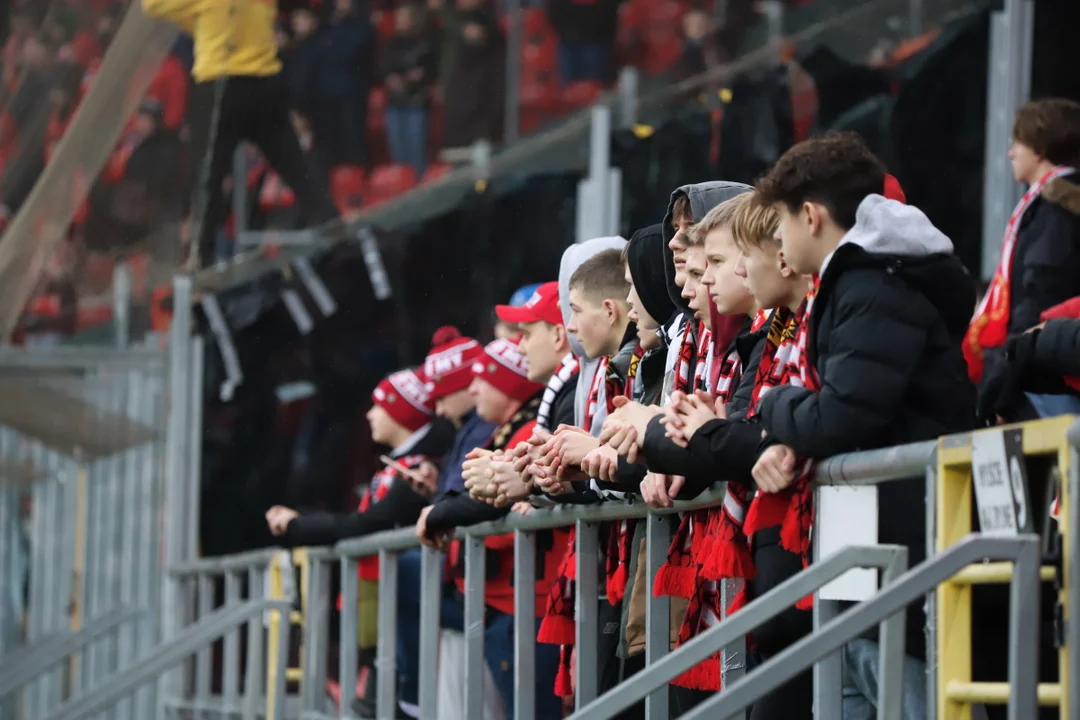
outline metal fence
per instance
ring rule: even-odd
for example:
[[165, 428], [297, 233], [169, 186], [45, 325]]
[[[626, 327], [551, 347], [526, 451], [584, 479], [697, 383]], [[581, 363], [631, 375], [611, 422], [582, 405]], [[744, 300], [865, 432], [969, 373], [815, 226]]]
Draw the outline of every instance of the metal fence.
[[[907, 570], [906, 549], [890, 546], [850, 547], [826, 558], [669, 655], [668, 598], [647, 599], [647, 670], [598, 698], [596, 630], [600, 580], [596, 562], [599, 522], [645, 517], [649, 578], [665, 557], [671, 533], [660, 516], [717, 503], [723, 496], [717, 490], [670, 510], [653, 510], [641, 504], [611, 503], [588, 507], [563, 507], [458, 530], [465, 560], [465, 628], [484, 626], [485, 537], [513, 533], [515, 605], [514, 718], [535, 718], [533, 691], [535, 532], [572, 525], [577, 529], [576, 623], [578, 630], [574, 718], [603, 718], [644, 699], [648, 718], [669, 718], [666, 683], [713, 653], [725, 648], [724, 691], [689, 717], [730, 717], [799, 672], [815, 668], [815, 717], [840, 717], [840, 649], [874, 624], [882, 623], [880, 697], [883, 718], [899, 717], [905, 606], [922, 597], [928, 607], [928, 717], [951, 720], [975, 702], [1009, 704], [1009, 718], [1033, 718], [1036, 703], [1059, 703], [1068, 712], [1070, 670], [1075, 673], [1080, 631], [1071, 625], [1061, 653], [1061, 684], [1036, 687], [1037, 634], [1023, 631], [1039, 624], [1038, 579], [1060, 578], [1064, 618], [1072, 611], [1067, 579], [1078, 527], [1072, 498], [1077, 489], [1076, 450], [1080, 427], [1067, 418], [1024, 425], [1024, 454], [1056, 457], [1062, 477], [1060, 531], [1063, 538], [1060, 569], [1040, 567], [1039, 538], [1031, 534], [1000, 539], [975, 534], [956, 519], [971, 517], [971, 434], [955, 437], [924, 443], [834, 458], [819, 465], [816, 480], [822, 486], [872, 486], [896, 480], [926, 479], [929, 561]], [[213, 610], [207, 590], [222, 575], [237, 599], [243, 588], [261, 587], [265, 572], [279, 573], [283, 563], [300, 567], [298, 587], [284, 593], [294, 604], [289, 623], [301, 626], [297, 648], [282, 644], [286, 635], [273, 620], [266, 677], [275, 680], [267, 695], [266, 717], [347, 718], [358, 669], [354, 652], [340, 652], [336, 676], [342, 691], [340, 707], [327, 711], [324, 687], [333, 670], [328, 665], [331, 572], [337, 564], [343, 608], [358, 606], [357, 565], [359, 558], [377, 555], [380, 559], [377, 717], [394, 717], [395, 707], [398, 556], [419, 546], [412, 527], [342, 542], [331, 548], [301, 548], [272, 560], [269, 553], [201, 560], [173, 568], [173, 575], [198, 595], [199, 613]], [[838, 603], [815, 596], [815, 633], [743, 677], [737, 662], [727, 662], [740, 639], [772, 615], [857, 566], [882, 568], [881, 592], [842, 613]], [[1011, 585], [1009, 682], [973, 684], [970, 677], [970, 631], [962, 626], [971, 608], [957, 612], [954, 599], [940, 618], [934, 604], [949, 587], [970, 586], [975, 575]], [[420, 718], [438, 717], [439, 601], [443, 563], [439, 552], [424, 547], [421, 570]], [[226, 682], [220, 697], [198, 680], [169, 702], [178, 709], [221, 708], [240, 693], [237, 679], [255, 671], [242, 663], [238, 639], [224, 649]], [[483, 717], [484, 634], [466, 633], [464, 717]], [[337, 641], [342, 650], [355, 646], [357, 614], [343, 611]], [[280, 696], [281, 675], [298, 684], [298, 696]], [[195, 678], [209, 672], [209, 665], [195, 664]], [[299, 667], [285, 669], [287, 656], [297, 658]]]
[[[0, 716], [12, 719], [19, 704], [24, 718], [44, 717], [65, 696], [91, 687], [124, 664], [148, 652], [158, 641], [157, 612], [163, 567], [160, 551], [163, 508], [165, 428], [166, 354], [156, 347], [122, 349], [0, 350], [0, 544], [3, 596], [0, 606], [0, 650], [9, 669], [8, 653], [20, 651], [21, 665], [53, 657], [53, 663], [29, 683], [19, 698], [0, 696]], [[153, 694], [146, 690], [117, 707], [111, 718], [149, 717]], [[90, 630], [77, 653], [69, 657], [58, 651], [81, 630]], [[108, 632], [94, 632], [97, 622], [107, 620]], [[121, 609], [132, 612], [118, 618]]]

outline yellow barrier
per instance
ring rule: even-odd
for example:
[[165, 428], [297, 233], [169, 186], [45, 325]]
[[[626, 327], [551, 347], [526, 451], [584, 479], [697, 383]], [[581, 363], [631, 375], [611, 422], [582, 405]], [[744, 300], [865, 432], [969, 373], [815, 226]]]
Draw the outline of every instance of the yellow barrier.
[[[969, 567], [938, 588], [936, 594], [937, 720], [972, 720], [972, 703], [1005, 704], [1010, 693], [1007, 682], [972, 682], [972, 587], [977, 584], [1010, 582], [1012, 563], [989, 563]], [[971, 433], [940, 438], [938, 449], [936, 488], [936, 551], [942, 552], [972, 532], [974, 492], [972, 470], [972, 437]], [[1023, 456], [1053, 456], [1062, 479], [1068, 476], [1070, 458], [1067, 431], [1077, 418], [1066, 416], [1010, 426], [1021, 429]], [[1040, 575], [1044, 581], [1054, 581], [1058, 572], [1062, 574], [1058, 599], [1062, 619], [1067, 624], [1068, 564], [1073, 549], [1068, 546], [1068, 483], [1060, 482], [1060, 511], [1059, 529], [1063, 538], [1060, 568], [1042, 567]], [[1067, 685], [1068, 671], [1067, 648], [1062, 644], [1058, 656], [1060, 684], [1039, 684], [1039, 705], [1059, 706], [1061, 719], [1070, 718], [1070, 699]], [[1038, 506], [1042, 498], [1032, 498], [1031, 512], [1047, 512], [1048, 508]]]
[[[308, 609], [307, 578], [309, 567], [307, 548], [297, 548], [290, 553], [286, 551], [279, 553], [269, 567], [269, 594], [272, 599], [286, 599], [284, 578], [282, 574], [282, 565], [286, 563], [299, 568], [300, 572], [298, 587], [301, 603], [301, 611], [290, 611], [289, 622], [295, 626], [302, 626]], [[278, 627], [281, 620], [279, 612], [270, 613], [267, 655], [267, 714], [272, 717], [277, 701], [274, 693], [278, 653], [284, 652], [288, 656], [290, 647], [279, 647], [278, 638]], [[300, 682], [303, 677], [303, 668], [286, 666], [286, 682]], [[298, 657], [302, 660], [304, 648], [300, 645]]]

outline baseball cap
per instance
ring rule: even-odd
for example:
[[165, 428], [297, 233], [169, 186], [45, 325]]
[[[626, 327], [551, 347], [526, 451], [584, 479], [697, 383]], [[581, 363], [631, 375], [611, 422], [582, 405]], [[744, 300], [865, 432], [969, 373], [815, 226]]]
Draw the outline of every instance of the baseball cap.
[[522, 306], [502, 305], [496, 306], [496, 314], [500, 321], [510, 323], [529, 323], [542, 321], [555, 325], [563, 325], [563, 318], [559, 300], [559, 293], [558, 282], [550, 282], [539, 285], [530, 298]]

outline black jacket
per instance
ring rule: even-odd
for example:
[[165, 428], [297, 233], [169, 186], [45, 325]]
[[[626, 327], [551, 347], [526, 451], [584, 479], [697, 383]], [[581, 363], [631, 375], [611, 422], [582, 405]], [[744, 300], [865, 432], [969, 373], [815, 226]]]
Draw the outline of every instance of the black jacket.
[[[1023, 215], [1012, 261], [1008, 334], [1014, 338], [1040, 323], [1040, 316], [1043, 311], [1080, 294], [1080, 174], [1073, 174], [1049, 182]], [[995, 384], [995, 379], [1008, 371], [1004, 348], [988, 349], [985, 357], [986, 365], [980, 391]]]
[[[301, 515], [290, 522], [279, 542], [285, 547], [330, 545], [344, 539], [353, 538], [415, 524], [429, 499], [415, 491], [407, 481], [396, 478], [384, 498], [369, 507], [366, 512], [331, 513], [317, 512]], [[427, 432], [409, 447], [396, 449], [389, 454], [395, 459], [407, 456], [436, 460], [448, 452], [453, 441], [452, 425], [442, 419], [432, 423]]]
[[[791, 385], [774, 388], [762, 398], [759, 409], [760, 420], [771, 436], [804, 457], [821, 457], [934, 439], [941, 435], [969, 430], [974, 426], [975, 395], [960, 346], [974, 309], [974, 282], [952, 251], [952, 245], [918, 209], [874, 195], [859, 206], [856, 223], [824, 268], [809, 320], [808, 361], [817, 371], [821, 386], [819, 393]], [[925, 480], [920, 478], [886, 483], [879, 487], [879, 541], [907, 545], [911, 567], [925, 560]], [[908, 653], [922, 654], [921, 614], [909, 621]]]

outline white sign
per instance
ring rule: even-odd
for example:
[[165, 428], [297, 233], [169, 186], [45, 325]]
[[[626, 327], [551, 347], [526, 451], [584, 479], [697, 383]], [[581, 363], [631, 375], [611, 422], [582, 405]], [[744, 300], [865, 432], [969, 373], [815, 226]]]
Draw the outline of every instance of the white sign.
[[[878, 544], [878, 488], [874, 486], [847, 487], [843, 486], [822, 486], [817, 489], [816, 519], [814, 525], [815, 560], [820, 560], [848, 546], [874, 546]], [[821, 588], [819, 598], [823, 600], [858, 601], [868, 600], [878, 592], [878, 573], [876, 569], [853, 569]]]
[[1028, 529], [1031, 519], [1028, 510], [1026, 477], [1022, 453], [1022, 439], [1020, 430], [1008, 430], [995, 428], [974, 433], [972, 437], [972, 472], [980, 531], [988, 535], [1015, 535]]

